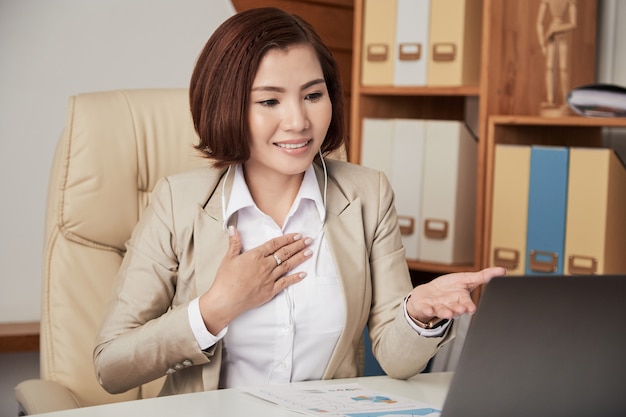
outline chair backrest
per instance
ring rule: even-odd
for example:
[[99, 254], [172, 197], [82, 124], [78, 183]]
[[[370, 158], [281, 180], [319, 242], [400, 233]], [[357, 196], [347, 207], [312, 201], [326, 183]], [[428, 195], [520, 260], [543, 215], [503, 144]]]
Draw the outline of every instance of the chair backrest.
[[67, 123], [54, 156], [49, 186], [46, 215], [41, 328], [41, 379], [57, 381], [68, 388], [83, 406], [155, 396], [160, 388], [161, 381], [118, 395], [110, 395], [101, 388], [96, 379], [92, 359], [95, 338], [110, 295], [114, 278], [122, 260], [125, 244], [150, 198], [150, 194], [158, 179], [176, 172], [209, 163], [192, 147], [197, 141], [190, 114], [187, 89], [147, 89], [143, 90], [126, 90], [81, 94], [70, 98]]

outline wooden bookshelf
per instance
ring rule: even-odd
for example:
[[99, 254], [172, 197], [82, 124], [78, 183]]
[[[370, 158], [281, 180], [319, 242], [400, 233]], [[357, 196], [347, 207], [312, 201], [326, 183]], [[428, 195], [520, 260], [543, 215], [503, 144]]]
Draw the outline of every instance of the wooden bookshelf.
[[[440, 273], [477, 270], [488, 265], [489, 237], [491, 216], [491, 191], [493, 180], [493, 156], [495, 143], [542, 144], [560, 144], [566, 146], [600, 146], [603, 127], [626, 126], [626, 120], [591, 118], [574, 116], [552, 117], [540, 116], [542, 102], [546, 94], [546, 71], [545, 58], [538, 40], [537, 30], [542, 0], [515, 1], [501, 0], [464, 1], [471, 7], [480, 4], [482, 15], [482, 27], [480, 51], [479, 85], [466, 85], [451, 87], [426, 86], [422, 87], [368, 86], [361, 85], [365, 0], [354, 0], [354, 27], [352, 73], [352, 92], [349, 157], [350, 161], [360, 164], [362, 120], [366, 117], [465, 120], [468, 98], [478, 99], [478, 152], [474, 263], [467, 265], [446, 265], [407, 260], [409, 267], [414, 271], [429, 273]], [[597, 0], [580, 0], [573, 5], [577, 8], [576, 28], [566, 35], [569, 46], [568, 63], [570, 88], [595, 82], [595, 61]], [[549, 25], [549, 16], [543, 24]]]

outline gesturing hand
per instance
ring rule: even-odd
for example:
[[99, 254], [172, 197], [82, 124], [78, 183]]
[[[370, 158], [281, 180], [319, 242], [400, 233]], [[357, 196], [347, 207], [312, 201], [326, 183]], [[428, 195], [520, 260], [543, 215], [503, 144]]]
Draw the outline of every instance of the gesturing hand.
[[477, 308], [471, 298], [471, 291], [495, 277], [505, 275], [506, 269], [498, 267], [492, 267], [476, 272], [470, 272], [454, 273], [441, 276], [427, 283], [414, 288], [407, 303], [407, 311], [411, 317], [425, 323], [437, 318], [448, 319], [468, 313], [474, 313]]
[[308, 247], [313, 241], [309, 238], [303, 238], [300, 234], [292, 233], [272, 239], [257, 247], [241, 253], [242, 245], [240, 235], [233, 226], [229, 230], [229, 247], [218, 269], [213, 283], [207, 292], [200, 297], [200, 308], [206, 327], [212, 334], [216, 334], [225, 327], [235, 318], [246, 311], [264, 304], [285, 288], [302, 280], [306, 276], [306, 272], [298, 272], [288, 275], [284, 275], [313, 255]]

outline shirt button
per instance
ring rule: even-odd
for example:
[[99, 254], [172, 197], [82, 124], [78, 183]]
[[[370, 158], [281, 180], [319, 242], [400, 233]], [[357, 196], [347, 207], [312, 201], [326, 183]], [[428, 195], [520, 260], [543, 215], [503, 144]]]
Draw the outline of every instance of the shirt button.
[[183, 361], [182, 364], [185, 367], [190, 367], [192, 364], [193, 363], [189, 360], [187, 359]]
[[176, 363], [174, 367], [176, 370], [180, 370], [183, 369], [184, 366], [182, 365], [184, 364], [178, 363], [177, 364]]

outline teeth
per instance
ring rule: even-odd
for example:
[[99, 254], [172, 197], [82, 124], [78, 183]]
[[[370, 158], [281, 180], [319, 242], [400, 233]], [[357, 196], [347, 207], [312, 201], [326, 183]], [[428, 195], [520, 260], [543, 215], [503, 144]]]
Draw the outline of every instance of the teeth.
[[278, 143], [277, 146], [287, 149], [296, 149], [304, 147], [310, 142], [308, 140], [307, 142], [298, 144], [284, 144]]

